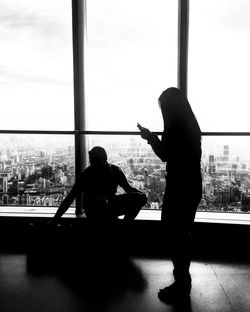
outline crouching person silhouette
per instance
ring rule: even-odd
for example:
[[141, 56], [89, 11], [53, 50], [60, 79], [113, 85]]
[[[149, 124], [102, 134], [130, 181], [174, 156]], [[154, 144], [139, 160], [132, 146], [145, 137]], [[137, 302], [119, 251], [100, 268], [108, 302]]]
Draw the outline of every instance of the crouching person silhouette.
[[[124, 215], [123, 222], [130, 222], [134, 220], [143, 206], [147, 203], [147, 198], [145, 194], [137, 189], [132, 187], [128, 182], [123, 172], [118, 166], [111, 164], [107, 161], [107, 154], [104, 148], [96, 146], [89, 151], [89, 157], [90, 165], [81, 172], [79, 177], [72, 188], [70, 192], [61, 204], [50, 223], [54, 225], [58, 223], [61, 217], [67, 210], [75, 198], [79, 193], [83, 193], [83, 206], [87, 219], [96, 229], [99, 227], [103, 228], [108, 226], [119, 216]], [[118, 186], [122, 187], [126, 193], [118, 195], [116, 194]]]

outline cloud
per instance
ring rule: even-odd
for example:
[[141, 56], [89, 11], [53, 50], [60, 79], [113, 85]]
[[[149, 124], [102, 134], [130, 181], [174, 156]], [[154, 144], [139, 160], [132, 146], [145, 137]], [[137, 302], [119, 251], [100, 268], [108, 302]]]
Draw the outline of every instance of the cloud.
[[39, 84], [60, 85], [69, 85], [72, 81], [72, 79], [65, 79], [61, 79], [53, 77], [39, 75], [31, 74], [25, 74], [23, 71], [19, 73], [16, 69], [15, 72], [10, 70], [11, 69], [1, 67], [0, 70], [0, 83], [8, 83], [13, 84], [13, 82], [18, 83], [32, 83]]
[[19, 2], [9, 1], [0, 1], [0, 30], [1, 36], [4, 36], [5, 40], [12, 40], [16, 37], [25, 37], [29, 36], [36, 38], [40, 40], [40, 44], [45, 44], [49, 41], [54, 41], [58, 44], [62, 43], [65, 39], [65, 31], [71, 31], [66, 29], [64, 21], [60, 17], [60, 12], [55, 7], [50, 9], [50, 5], [48, 2], [48, 7], [46, 10], [46, 3], [39, 7], [35, 4], [29, 5], [25, 5], [25, 1]]

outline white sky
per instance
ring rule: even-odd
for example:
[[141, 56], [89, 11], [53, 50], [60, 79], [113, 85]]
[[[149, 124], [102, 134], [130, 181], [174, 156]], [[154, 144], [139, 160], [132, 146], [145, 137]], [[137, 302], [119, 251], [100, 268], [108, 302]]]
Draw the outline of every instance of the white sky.
[[71, 21], [71, 1], [65, 0], [44, 0], [40, 1], [24, 0], [0, 0], [0, 94], [1, 104], [0, 129], [69, 130], [73, 130], [73, 87]]
[[[104, 0], [88, 0], [87, 7], [86, 84], [88, 124], [89, 130], [125, 130], [136, 131], [137, 122], [156, 131], [162, 130], [162, 121], [157, 99], [161, 92], [169, 86], [177, 86], [177, 1], [173, 0]], [[0, 129], [73, 130], [73, 91], [71, 17], [71, 0], [0, 0], [0, 86], [1, 104]], [[202, 131], [249, 131], [249, 94], [250, 50], [250, 0], [190, 0], [189, 94], [189, 100], [198, 118]]]
[[86, 61], [87, 65], [86, 78], [86, 84], [88, 125], [88, 129], [119, 130], [137, 131], [136, 126], [137, 122], [152, 129], [162, 130], [162, 119], [157, 100], [161, 92], [169, 86], [176, 86], [177, 82], [177, 22], [178, 10], [177, 1], [169, 0], [158, 0], [153, 2], [149, 0], [129, 0], [125, 1], [115, 0], [100, 1], [96, 0], [89, 0], [87, 4], [87, 45]]
[[201, 126], [202, 131], [250, 131], [249, 117], [250, 113], [249, 78], [250, 66], [250, 0], [211, 0], [207, 1], [203, 0], [190, 0], [190, 7], [189, 63], [189, 100], [193, 107]]

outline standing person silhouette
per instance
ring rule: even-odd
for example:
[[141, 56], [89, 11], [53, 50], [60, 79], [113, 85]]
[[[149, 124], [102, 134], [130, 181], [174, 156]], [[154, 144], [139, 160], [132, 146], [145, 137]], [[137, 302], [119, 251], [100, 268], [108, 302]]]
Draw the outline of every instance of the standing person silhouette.
[[163, 117], [164, 129], [161, 140], [147, 129], [138, 124], [142, 138], [147, 140], [155, 153], [162, 161], [166, 162], [166, 185], [163, 202], [161, 218], [163, 226], [163, 230], [169, 242], [170, 250], [170, 255], [174, 269], [173, 271], [175, 282], [169, 286], [159, 290], [158, 296], [160, 300], [169, 303], [185, 298], [189, 298], [191, 289], [191, 278], [189, 270], [191, 259], [192, 239], [191, 232], [195, 217], [196, 211], [202, 195], [202, 182], [200, 166], [201, 154], [201, 132], [195, 116], [187, 99], [180, 89], [171, 87], [164, 91], [159, 98], [159, 103]]

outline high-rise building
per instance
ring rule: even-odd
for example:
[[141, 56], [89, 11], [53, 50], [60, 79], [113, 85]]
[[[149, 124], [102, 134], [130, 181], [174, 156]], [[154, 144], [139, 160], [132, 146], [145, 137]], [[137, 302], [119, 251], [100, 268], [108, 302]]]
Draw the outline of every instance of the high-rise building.
[[19, 192], [19, 185], [18, 180], [14, 180], [13, 183], [13, 194], [18, 194]]
[[9, 201], [9, 197], [8, 194], [4, 194], [3, 197], [3, 205], [8, 205]]
[[229, 162], [229, 145], [224, 145], [223, 148], [223, 160], [227, 162], [228, 160]]
[[33, 163], [30, 167], [30, 175], [33, 175], [35, 172], [35, 167]]
[[214, 159], [214, 155], [209, 155], [209, 170], [208, 170], [210, 175], [216, 173], [216, 168]]
[[8, 191], [8, 181], [7, 177], [4, 177], [3, 182], [3, 193], [7, 193]]
[[26, 166], [25, 169], [25, 178], [28, 178], [30, 174], [29, 166]]

